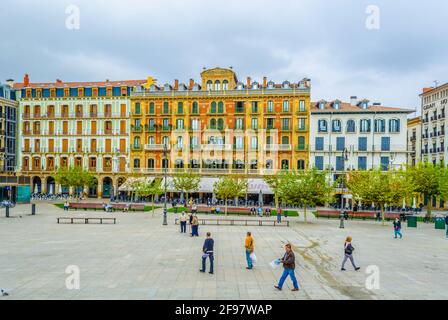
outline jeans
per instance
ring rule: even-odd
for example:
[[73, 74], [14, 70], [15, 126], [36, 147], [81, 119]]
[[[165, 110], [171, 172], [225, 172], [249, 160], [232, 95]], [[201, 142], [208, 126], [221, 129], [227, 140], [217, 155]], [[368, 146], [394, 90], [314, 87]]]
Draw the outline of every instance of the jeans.
[[281, 223], [281, 214], [277, 214], [277, 222], [280, 223]]
[[[214, 258], [213, 254], [208, 254], [208, 257], [210, 261], [210, 273], [211, 273], [215, 272], [213, 271], [214, 263]], [[206, 268], [206, 260], [207, 258], [202, 257], [202, 271], [205, 272]]]
[[181, 229], [181, 233], [186, 233], [186, 221], [181, 221], [180, 224]]
[[64, 211], [68, 211], [69, 209], [69, 207], [65, 206], [64, 207]]
[[192, 225], [191, 228], [192, 226], [192, 236], [199, 236], [198, 231], [198, 227], [200, 226], [196, 225]]
[[293, 283], [293, 285], [295, 289], [299, 289], [299, 286], [297, 280], [295, 276], [294, 269], [289, 269], [285, 268], [281, 277], [279, 281], [278, 286], [280, 289], [282, 288], [285, 281], [288, 276], [290, 276]]
[[352, 254], [348, 255], [350, 254], [345, 254], [342, 264], [342, 269], [344, 269], [345, 264], [348, 259], [350, 260], [352, 265], [355, 269], [357, 268], [354, 261]]
[[394, 235], [396, 239], [398, 235], [399, 236], [401, 237], [399, 238], [402, 238], [401, 229], [394, 229]]
[[448, 223], [446, 226], [446, 237], [448, 240]]
[[250, 254], [251, 256], [251, 251], [246, 249], [246, 259], [248, 268], [252, 269], [253, 267], [252, 258], [251, 260]]

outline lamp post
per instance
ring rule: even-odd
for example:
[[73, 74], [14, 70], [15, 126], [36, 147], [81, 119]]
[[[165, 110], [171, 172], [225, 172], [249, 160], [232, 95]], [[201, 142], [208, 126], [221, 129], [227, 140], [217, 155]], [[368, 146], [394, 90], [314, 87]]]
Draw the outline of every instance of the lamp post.
[[[166, 161], [162, 164], [164, 167], [164, 183], [164, 199], [163, 218], [163, 225], [167, 225], [168, 224], [167, 221], [167, 165]], [[163, 159], [166, 160], [167, 158], [167, 144], [165, 143], [164, 142]]]

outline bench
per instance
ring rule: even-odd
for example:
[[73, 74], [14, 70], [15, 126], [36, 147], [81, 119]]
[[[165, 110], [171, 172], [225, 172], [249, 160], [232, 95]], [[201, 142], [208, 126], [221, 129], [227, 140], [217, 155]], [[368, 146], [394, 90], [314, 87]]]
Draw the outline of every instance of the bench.
[[[378, 212], [370, 211], [347, 211], [348, 215], [348, 218], [352, 220], [355, 219], [360, 219], [364, 220], [369, 219], [373, 220], [376, 219], [376, 213]], [[339, 219], [340, 217], [340, 211], [336, 210], [317, 210], [317, 214], [316, 217], [319, 218], [335, 218]], [[385, 220], [389, 221], [396, 218], [400, 218], [400, 213], [397, 213], [387, 212], [383, 215], [385, 215]]]
[[[258, 219], [223, 219], [203, 218], [198, 218], [198, 222], [203, 225], [208, 225], [206, 224], [215, 225], [221, 225], [234, 226], [238, 225], [251, 226], [265, 226], [263, 225], [280, 226], [289, 227], [289, 221], [284, 221], [279, 224], [276, 220]], [[180, 221], [176, 217], [175, 222], [176, 226]]]
[[[239, 215], [251, 215], [249, 207], [233, 207], [229, 206], [227, 209], [229, 213]], [[212, 213], [212, 207], [206, 206], [198, 206], [197, 209], [198, 213], [204, 213], [208, 214]], [[221, 210], [219, 214], [225, 214], [225, 207], [223, 206], [219, 206]], [[263, 209], [263, 213], [264, 215], [264, 211]]]
[[76, 221], [80, 221], [85, 224], [89, 224], [91, 220], [92, 221], [96, 221], [96, 223], [103, 224], [103, 221], [113, 221], [113, 224], [116, 224], [116, 218], [106, 217], [58, 217], [57, 219], [57, 223], [60, 224], [68, 224], [68, 222], [62, 222], [65, 221], [70, 221], [69, 223], [74, 225]]
[[[69, 203], [69, 209], [71, 209], [78, 210], [78, 209], [86, 211], [89, 210], [104, 210], [103, 205], [102, 203]], [[144, 211], [146, 205], [142, 204], [130, 204], [130, 206], [129, 210], [132, 211]], [[115, 210], [123, 211], [128, 204], [124, 203], [116, 203], [112, 204], [112, 211], [117, 211]]]

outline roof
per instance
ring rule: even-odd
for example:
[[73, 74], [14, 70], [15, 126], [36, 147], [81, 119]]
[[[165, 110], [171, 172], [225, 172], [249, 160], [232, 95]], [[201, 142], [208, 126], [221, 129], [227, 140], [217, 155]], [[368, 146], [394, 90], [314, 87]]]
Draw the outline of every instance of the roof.
[[311, 113], [369, 113], [386, 112], [415, 113], [415, 110], [408, 109], [395, 107], [391, 107], [375, 105], [369, 105], [367, 109], [364, 109], [359, 106], [354, 106], [350, 103], [344, 102], [340, 102], [340, 108], [338, 109], [333, 108], [333, 102], [327, 102], [325, 108], [326, 109], [319, 109], [318, 102], [311, 102]]
[[435, 87], [427, 88], [423, 88], [423, 93], [420, 94], [420, 96], [426, 95], [433, 92], [434, 91], [436, 91], [445, 87], [448, 87], [448, 83], [445, 83], [445, 84]]
[[115, 87], [128, 86], [136, 86], [145, 84], [148, 80], [129, 80], [111, 81], [103, 81], [97, 82], [99, 81], [89, 82], [67, 82], [59, 81], [55, 82], [37, 83], [29, 83], [29, 85], [25, 87], [24, 83], [15, 83], [13, 88], [17, 90], [24, 88], [54, 88], [87, 87], [104, 87], [111, 86]]

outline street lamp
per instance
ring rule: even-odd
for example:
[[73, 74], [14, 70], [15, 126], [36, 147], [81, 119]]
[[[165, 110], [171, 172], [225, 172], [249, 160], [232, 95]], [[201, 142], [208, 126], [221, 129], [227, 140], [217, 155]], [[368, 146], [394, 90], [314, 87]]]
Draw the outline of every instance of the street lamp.
[[164, 181], [165, 179], [164, 188], [164, 199], [163, 218], [163, 225], [167, 225], [168, 224], [167, 221], [167, 161], [166, 163], [167, 157], [167, 145], [168, 144], [164, 143], [163, 155], [163, 159], [162, 163], [164, 171]]

